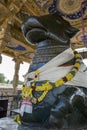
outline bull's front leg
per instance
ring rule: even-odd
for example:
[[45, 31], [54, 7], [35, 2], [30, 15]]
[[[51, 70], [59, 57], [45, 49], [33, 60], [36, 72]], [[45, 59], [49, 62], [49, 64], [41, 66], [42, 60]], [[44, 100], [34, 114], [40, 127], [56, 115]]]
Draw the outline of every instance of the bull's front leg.
[[64, 118], [70, 113], [71, 113], [72, 107], [68, 100], [67, 101], [66, 97], [60, 96], [58, 101], [56, 101], [56, 102], [52, 109], [51, 108], [51, 113], [50, 117], [49, 122], [52, 127], [58, 127], [59, 128], [63, 126], [64, 122]]
[[[67, 117], [70, 116], [70, 120], [76, 120], [77, 124], [74, 124], [78, 126], [82, 124], [80, 123], [84, 124], [87, 123], [87, 122], [85, 122], [87, 119], [87, 100], [86, 95], [83, 91], [83, 89], [74, 87], [68, 87], [70, 88], [66, 88], [66, 89], [59, 97], [58, 95], [58, 99], [55, 103], [52, 109], [51, 110], [51, 115], [49, 121], [51, 125], [51, 126], [56, 127], [58, 127], [59, 128], [64, 126], [64, 121], [67, 120]], [[72, 116], [76, 115], [75, 116], [75, 117]], [[71, 123], [70, 125], [72, 125]], [[71, 122], [72, 124], [72, 121]]]

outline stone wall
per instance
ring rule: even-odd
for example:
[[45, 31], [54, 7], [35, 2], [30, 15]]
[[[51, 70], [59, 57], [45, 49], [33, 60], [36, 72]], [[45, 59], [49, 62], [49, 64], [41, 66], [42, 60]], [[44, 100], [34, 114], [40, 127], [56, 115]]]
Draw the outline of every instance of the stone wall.
[[[13, 87], [12, 84], [6, 84], [0, 83], [0, 96], [9, 96], [14, 95], [13, 91]], [[23, 85], [18, 85], [18, 86], [17, 90], [21, 90], [22, 86]]]

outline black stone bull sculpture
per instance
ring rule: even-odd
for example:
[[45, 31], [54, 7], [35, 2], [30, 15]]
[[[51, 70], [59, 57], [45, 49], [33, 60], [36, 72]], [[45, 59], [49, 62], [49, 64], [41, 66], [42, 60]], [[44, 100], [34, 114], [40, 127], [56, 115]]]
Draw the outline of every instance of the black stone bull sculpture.
[[[75, 128], [85, 126], [87, 122], [87, 98], [86, 93], [87, 95], [87, 90], [85, 87], [81, 86], [66, 85], [62, 85], [61, 87], [53, 89], [54, 90], [49, 91], [44, 99], [44, 100], [39, 103], [35, 104], [33, 104], [33, 108], [32, 113], [30, 113], [24, 112], [23, 116], [22, 117], [22, 121], [24, 122], [31, 123], [29, 122], [36, 123], [45, 124], [49, 123], [49, 126], [53, 127], [62, 128]], [[70, 42], [70, 38], [72, 38], [78, 31], [77, 29], [72, 27], [69, 23], [70, 22], [65, 21], [62, 17], [57, 15], [58, 14], [49, 14], [49, 15], [38, 17], [33, 16], [28, 19], [22, 26], [22, 31], [24, 36], [27, 41], [32, 43], [33, 44], [37, 45], [37, 49], [31, 65], [30, 66], [29, 72], [35, 71], [36, 70], [47, 63], [47, 62], [60, 53], [68, 48], [69, 48]], [[34, 95], [37, 97], [41, 95], [41, 92], [34, 92]], [[41, 85], [44, 81], [40, 82], [36, 82], [36, 86]], [[70, 61], [66, 64], [74, 64], [74, 59]]]

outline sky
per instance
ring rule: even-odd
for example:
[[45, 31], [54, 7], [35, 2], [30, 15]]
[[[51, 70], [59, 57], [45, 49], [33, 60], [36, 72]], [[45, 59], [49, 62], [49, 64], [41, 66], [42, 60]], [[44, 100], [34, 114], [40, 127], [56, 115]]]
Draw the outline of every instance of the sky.
[[[14, 71], [15, 66], [14, 68], [15, 64], [15, 62], [11, 60], [13, 59], [5, 55], [2, 55], [2, 63], [0, 65], [0, 73], [3, 73], [6, 78], [6, 80], [11, 80], [9, 81], [13, 80], [14, 73], [15, 69]], [[29, 66], [29, 64], [24, 62], [24, 63], [20, 65], [19, 75], [19, 79], [20, 81], [24, 81], [23, 75], [24, 75], [28, 72]]]

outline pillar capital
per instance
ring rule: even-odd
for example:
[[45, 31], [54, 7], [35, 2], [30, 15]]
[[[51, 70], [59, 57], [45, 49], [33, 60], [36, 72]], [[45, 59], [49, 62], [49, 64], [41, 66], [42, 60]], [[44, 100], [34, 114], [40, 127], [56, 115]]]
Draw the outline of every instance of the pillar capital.
[[17, 56], [12, 59], [15, 63], [17, 63], [21, 64], [22, 63], [23, 65], [23, 60]]

